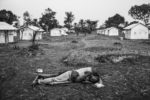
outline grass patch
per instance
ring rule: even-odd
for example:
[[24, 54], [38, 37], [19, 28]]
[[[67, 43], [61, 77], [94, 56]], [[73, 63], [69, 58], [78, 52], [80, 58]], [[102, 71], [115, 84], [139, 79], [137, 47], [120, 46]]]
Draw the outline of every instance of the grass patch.
[[119, 37], [115, 36], [111, 36], [99, 35], [95, 35], [90, 37], [89, 37], [85, 40], [114, 40], [115, 39], [116, 40], [120, 40]]
[[75, 40], [79, 41], [77, 40], [82, 40], [80, 39], [84, 36], [76, 37], [78, 36], [71, 34], [73, 35], [63, 36], [57, 36], [57, 37], [45, 35], [43, 38], [45, 40], [51, 42], [67, 42]]
[[[142, 50], [149, 51], [149, 45], [141, 43], [141, 40], [132, 41], [126, 40], [122, 41], [118, 41], [115, 37], [97, 37], [97, 35], [88, 35], [84, 38], [84, 42], [92, 45], [88, 45], [88, 48], [83, 48], [85, 44], [80, 41], [83, 37], [77, 36], [79, 37], [73, 36], [68, 37], [69, 40], [62, 39], [65, 37], [55, 39], [50, 42], [50, 40], [46, 41], [41, 41], [38, 52], [43, 49], [45, 55], [37, 56], [33, 56], [29, 57], [29, 56], [18, 55], [19, 52], [22, 52], [22, 48], [18, 49], [14, 49], [10, 46], [6, 46], [0, 47], [0, 88], [1, 100], [150, 100], [150, 56], [142, 56], [135, 52], [135, 56], [134, 53], [129, 54], [128, 52], [120, 52], [124, 50], [124, 49], [120, 50], [117, 43], [115, 47], [113, 43], [120, 42], [126, 50], [132, 49], [137, 51], [138, 49]], [[48, 86], [44, 86], [42, 85], [35, 88], [31, 88], [31, 84], [36, 75], [35, 72], [37, 68], [42, 68], [44, 71], [44, 73], [55, 74], [59, 72], [59, 71], [70, 70], [83, 67], [88, 67], [86, 66], [96, 67], [99, 74], [100, 74], [105, 86], [106, 87], [98, 89], [89, 84], [82, 84], [76, 83], [64, 85]], [[93, 38], [93, 40], [91, 41], [86, 40], [86, 38]], [[72, 43], [73, 39], [79, 42], [77, 43]], [[120, 61], [114, 63], [114, 59]], [[29, 48], [26, 48], [24, 52], [28, 51]], [[97, 39], [103, 39], [102, 41]], [[109, 53], [108, 51], [114, 51]], [[79, 40], [76, 38], [80, 38]]]
[[120, 51], [121, 49], [122, 48], [109, 47], [88, 47], [90, 48], [86, 48], [83, 50], [93, 52], [97, 52], [110, 51]]
[[140, 43], [145, 44], [150, 45], [150, 40], [145, 40]]
[[69, 66], [76, 66], [80, 67], [85, 66], [97, 64], [97, 63], [94, 58], [95, 58], [96, 55], [90, 52], [88, 52], [80, 50], [81, 51], [76, 51], [72, 52], [67, 56], [62, 59], [65, 64]]

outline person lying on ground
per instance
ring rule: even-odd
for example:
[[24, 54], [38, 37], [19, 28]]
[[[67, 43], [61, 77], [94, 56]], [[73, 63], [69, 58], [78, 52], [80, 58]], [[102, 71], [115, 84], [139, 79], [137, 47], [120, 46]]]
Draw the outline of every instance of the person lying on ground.
[[100, 77], [100, 76], [95, 68], [89, 67], [84, 67], [86, 68], [81, 68], [76, 70], [72, 70], [66, 71], [62, 73], [57, 74], [57, 75], [41, 74], [37, 76], [34, 80], [32, 84], [32, 86], [35, 86], [41, 84], [47, 84], [52, 85], [56, 84], [71, 83], [89, 83], [93, 84], [97, 87], [99, 88], [104, 86]]

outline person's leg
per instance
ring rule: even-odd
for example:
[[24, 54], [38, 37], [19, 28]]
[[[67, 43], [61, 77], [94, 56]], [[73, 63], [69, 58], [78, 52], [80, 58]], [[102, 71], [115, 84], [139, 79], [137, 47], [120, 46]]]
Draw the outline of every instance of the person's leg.
[[39, 83], [37, 82], [39, 78], [39, 76], [36, 76], [32, 83], [32, 85], [33, 87]]
[[[71, 81], [69, 79], [71, 75], [72, 71], [68, 71], [66, 72], [65, 72], [61, 74], [54, 77], [50, 77], [53, 75], [48, 75], [46, 74], [39, 76], [41, 77], [42, 76], [43, 78], [36, 77], [35, 81], [36, 80], [37, 81], [33, 82], [33, 85], [40, 84], [51, 84], [49, 85], [56, 84], [64, 83], [68, 83]], [[48, 78], [47, 79], [47, 77], [48, 77]]]
[[40, 80], [41, 77], [42, 79], [54, 77], [58, 76], [60, 74], [40, 74], [38, 75]]
[[38, 84], [50, 84], [55, 81], [55, 77], [50, 77], [52, 78], [39, 79], [37, 80]]
[[39, 84], [45, 84], [49, 85], [60, 84], [69, 83], [71, 82], [67, 80], [61, 81], [60, 81], [56, 79], [54, 78], [56, 77], [52, 78], [40, 79], [38, 81]]
[[38, 79], [43, 79], [48, 78], [55, 77], [66, 72], [67, 71], [62, 71], [56, 74], [44, 74], [42, 73], [37, 75], [33, 81], [32, 84], [33, 86], [37, 84], [38, 84]]
[[34, 87], [39, 84], [38, 81], [40, 79], [44, 79], [54, 77], [58, 75], [59, 74], [38, 74], [35, 78], [32, 83], [33, 88]]
[[39, 79], [38, 82], [40, 84], [50, 84], [51, 85], [56, 84], [67, 83], [71, 82], [69, 79], [71, 75], [72, 71], [69, 71], [65, 72], [55, 77], [52, 77], [43, 79]]
[[68, 71], [61, 71], [56, 74], [45, 74], [41, 73], [43, 74], [38, 74], [39, 78], [43, 78], [43, 79], [47, 78], [54, 77], [58, 76]]

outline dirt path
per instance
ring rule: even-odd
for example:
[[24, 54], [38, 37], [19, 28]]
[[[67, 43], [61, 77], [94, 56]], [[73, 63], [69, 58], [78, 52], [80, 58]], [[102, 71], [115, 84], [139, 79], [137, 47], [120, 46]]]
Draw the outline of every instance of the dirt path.
[[93, 36], [88, 35], [90, 36], [87, 36], [81, 39], [81, 43], [82, 42], [85, 44], [84, 47], [81, 48], [86, 48], [91, 46], [89, 41], [85, 40], [88, 38]]

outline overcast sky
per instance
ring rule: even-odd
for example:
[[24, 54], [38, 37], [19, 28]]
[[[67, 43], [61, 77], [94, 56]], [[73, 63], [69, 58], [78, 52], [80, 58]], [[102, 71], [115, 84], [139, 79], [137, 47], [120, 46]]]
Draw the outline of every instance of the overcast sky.
[[57, 12], [56, 17], [61, 25], [62, 24], [63, 24], [64, 19], [66, 10], [67, 11], [72, 11], [75, 16], [75, 22], [79, 20], [80, 19], [86, 19], [97, 20], [99, 21], [99, 25], [101, 24], [110, 17], [118, 13], [123, 16], [124, 16], [127, 21], [133, 21], [133, 20], [128, 14], [128, 10], [134, 5], [140, 5], [144, 3], [150, 3], [150, 0], [0, 0], [0, 10], [3, 9], [11, 10], [12, 12], [21, 17], [25, 11], [27, 11], [31, 14], [32, 18], [37, 18], [41, 17], [41, 13], [43, 13], [46, 8], [50, 8], [54, 11]]

